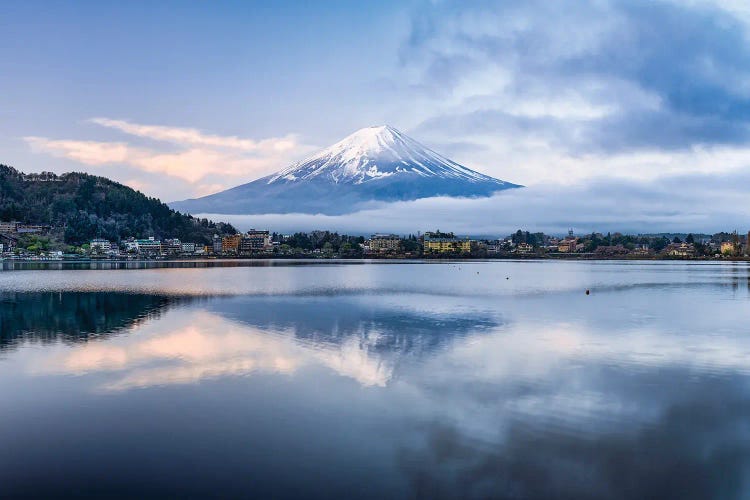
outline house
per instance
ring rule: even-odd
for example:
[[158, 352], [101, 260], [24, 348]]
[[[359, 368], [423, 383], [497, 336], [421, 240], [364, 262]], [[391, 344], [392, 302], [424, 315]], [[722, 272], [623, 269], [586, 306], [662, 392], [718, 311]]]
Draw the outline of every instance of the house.
[[737, 253], [737, 249], [738, 245], [731, 241], [727, 241], [720, 244], [720, 253], [724, 255], [733, 255]]
[[669, 256], [680, 257], [690, 257], [695, 256], [696, 251], [694, 245], [690, 243], [683, 243], [673, 243], [668, 245], [664, 250], [664, 254]]

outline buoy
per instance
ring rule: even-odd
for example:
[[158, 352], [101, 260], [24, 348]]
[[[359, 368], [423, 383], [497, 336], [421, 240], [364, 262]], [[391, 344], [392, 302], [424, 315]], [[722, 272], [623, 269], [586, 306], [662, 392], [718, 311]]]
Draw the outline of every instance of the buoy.
[[586, 295], [590, 295], [590, 290], [587, 289], [585, 292]]

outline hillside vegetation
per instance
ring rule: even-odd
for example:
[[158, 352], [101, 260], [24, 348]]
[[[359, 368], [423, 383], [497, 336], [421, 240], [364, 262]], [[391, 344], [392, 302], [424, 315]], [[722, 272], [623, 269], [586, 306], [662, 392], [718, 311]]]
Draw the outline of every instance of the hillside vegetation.
[[97, 237], [118, 241], [131, 237], [144, 238], [152, 236], [158, 239], [173, 238], [199, 243], [208, 243], [214, 234], [225, 234], [237, 232], [230, 224], [212, 222], [206, 219], [199, 219], [173, 210], [156, 198], [149, 197], [133, 189], [103, 177], [76, 172], [57, 175], [46, 172], [39, 174], [25, 174], [9, 166], [0, 165], [0, 220], [16, 220], [24, 223], [50, 225], [66, 244], [79, 245]]

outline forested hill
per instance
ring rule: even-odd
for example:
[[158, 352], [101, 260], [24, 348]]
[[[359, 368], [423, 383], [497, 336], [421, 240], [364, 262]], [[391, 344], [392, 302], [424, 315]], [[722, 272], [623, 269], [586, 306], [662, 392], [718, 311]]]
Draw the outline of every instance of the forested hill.
[[231, 225], [192, 217], [173, 210], [156, 198], [152, 198], [121, 184], [105, 178], [82, 173], [67, 173], [58, 176], [52, 173], [26, 174], [6, 165], [0, 165], [0, 220], [49, 225], [57, 229], [68, 244], [78, 245], [99, 236], [116, 242], [129, 237], [142, 238], [153, 236], [157, 238], [178, 238], [185, 242], [208, 243], [214, 234], [236, 233]]

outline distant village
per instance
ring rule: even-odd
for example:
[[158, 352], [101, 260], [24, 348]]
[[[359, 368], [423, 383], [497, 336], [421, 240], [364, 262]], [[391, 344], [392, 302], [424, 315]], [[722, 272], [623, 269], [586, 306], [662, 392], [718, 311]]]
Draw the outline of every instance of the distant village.
[[451, 232], [431, 231], [407, 235], [374, 234], [369, 237], [343, 235], [328, 231], [287, 234], [255, 229], [231, 235], [215, 236], [210, 244], [182, 241], [175, 238], [128, 238], [117, 242], [96, 237], [80, 247], [55, 248], [47, 236], [55, 229], [49, 226], [19, 223], [14, 221], [0, 221], [0, 258], [30, 260], [121, 259], [226, 258], [518, 258], [637, 259], [741, 259], [750, 257], [750, 233], [743, 235], [722, 232], [711, 235], [691, 234], [626, 235], [619, 233], [575, 235], [572, 229], [563, 237], [521, 231], [496, 239], [483, 239], [458, 236]]

